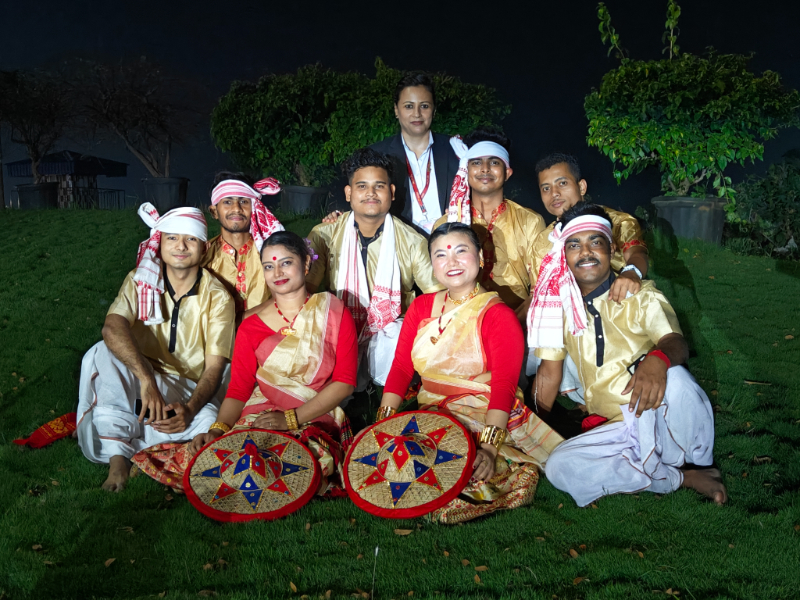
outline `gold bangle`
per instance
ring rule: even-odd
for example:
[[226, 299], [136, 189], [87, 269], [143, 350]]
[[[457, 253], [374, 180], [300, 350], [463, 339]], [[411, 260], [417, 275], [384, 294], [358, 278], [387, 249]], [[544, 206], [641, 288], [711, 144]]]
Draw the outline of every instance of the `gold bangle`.
[[284, 412], [284, 416], [286, 420], [288, 430], [292, 431], [299, 429], [299, 425], [295, 409], [289, 409]]
[[376, 416], [376, 422], [382, 421], [384, 419], [392, 416], [396, 414], [397, 410], [395, 408], [388, 406], [382, 406], [378, 408]]
[[507, 430], [494, 426], [490, 426], [486, 425], [482, 431], [479, 440], [481, 444], [486, 443], [493, 445], [498, 451], [505, 441], [507, 434]]
[[223, 435], [231, 430], [231, 427], [225, 423], [221, 422], [214, 422], [209, 428], [209, 432], [214, 429], [217, 429], [223, 432]]

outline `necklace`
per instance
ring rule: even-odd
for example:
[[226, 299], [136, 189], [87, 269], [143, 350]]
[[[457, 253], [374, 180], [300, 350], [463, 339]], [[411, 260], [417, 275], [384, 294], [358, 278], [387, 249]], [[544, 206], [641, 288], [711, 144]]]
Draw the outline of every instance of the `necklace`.
[[438, 336], [431, 336], [430, 340], [433, 345], [437, 344], [447, 326], [452, 320], [452, 318], [442, 327], [442, 319], [448, 299], [449, 298], [454, 305], [459, 306], [474, 298], [478, 293], [479, 289], [479, 285], [477, 282], [474, 290], [464, 297], [458, 300], [449, 297], [449, 292], [446, 292], [440, 315], [438, 321]]
[[293, 326], [295, 321], [299, 315], [303, 308], [310, 298], [310, 294], [308, 293], [303, 305], [298, 312], [294, 317], [291, 322], [285, 317], [278, 306], [277, 301], [274, 301], [275, 308], [277, 309], [278, 313], [289, 326], [288, 327], [284, 327], [279, 330], [279, 333], [284, 336], [295, 335], [296, 331]]

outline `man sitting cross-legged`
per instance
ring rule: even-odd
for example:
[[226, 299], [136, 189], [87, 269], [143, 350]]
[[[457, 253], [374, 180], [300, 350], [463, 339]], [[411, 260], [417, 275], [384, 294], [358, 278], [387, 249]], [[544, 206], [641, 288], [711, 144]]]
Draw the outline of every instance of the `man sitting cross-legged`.
[[273, 233], [285, 229], [261, 201], [262, 195], [273, 195], [281, 192], [277, 180], [270, 178], [251, 184], [243, 174], [222, 172], [216, 176], [215, 186], [212, 191], [210, 211], [212, 216], [220, 222], [221, 234], [208, 242], [203, 266], [214, 274], [234, 298], [238, 323], [246, 310], [260, 305], [271, 296], [265, 282], [259, 253], [265, 239]]
[[650, 281], [644, 281], [638, 293], [618, 302], [611, 299], [609, 292], [617, 277], [610, 265], [616, 248], [612, 238], [612, 223], [607, 213], [599, 206], [582, 203], [565, 212], [553, 233], [554, 246], [544, 259], [535, 291], [528, 333], [530, 346], [543, 361], [536, 376], [535, 397], [540, 410], [548, 411], [554, 404], [562, 375], [562, 362], [568, 354], [576, 363], [589, 415], [584, 421], [584, 433], [563, 443], [552, 452], [545, 471], [553, 486], [569, 493], [581, 507], [604, 495], [645, 491], [668, 493], [682, 487], [692, 488], [721, 504], [728, 498], [718, 470], [713, 466], [714, 419], [709, 399], [684, 366], [689, 354], [674, 311], [665, 297]]
[[514, 310], [520, 322], [524, 325], [529, 304], [531, 287], [535, 281], [537, 265], [533, 253], [536, 242], [542, 237], [545, 226], [543, 218], [538, 213], [505, 198], [504, 187], [513, 172], [509, 160], [509, 141], [505, 136], [489, 129], [481, 128], [466, 136], [463, 142], [457, 136], [450, 140], [460, 160], [459, 171], [454, 181], [447, 214], [436, 222], [435, 228], [445, 222], [460, 222], [470, 225], [480, 239], [485, 263], [481, 273], [481, 284], [488, 290], [497, 292], [501, 299]]
[[317, 225], [309, 235], [309, 240], [318, 257], [312, 264], [306, 280], [309, 291], [315, 292], [327, 275], [329, 290], [344, 301], [354, 318], [359, 339], [360, 356], [368, 356], [368, 362], [360, 362], [358, 390], [363, 390], [369, 380], [367, 373], [380, 385], [384, 383], [393, 359], [401, 324], [399, 318], [415, 298], [414, 285], [426, 294], [441, 289], [433, 274], [426, 239], [412, 228], [389, 214], [394, 197], [394, 187], [391, 183], [392, 163], [387, 156], [370, 148], [357, 150], [343, 165], [343, 170], [349, 181], [344, 192], [352, 210], [340, 216], [336, 222]]
[[194, 208], [176, 208], [160, 218], [152, 204], [144, 203], [138, 213], [151, 228], [151, 237], [140, 245], [136, 269], [129, 273], [107, 315], [103, 329], [103, 339], [88, 351], [82, 361], [79, 395], [77, 435], [81, 449], [90, 461], [110, 464], [109, 475], [102, 487], [110, 491], [121, 491], [127, 482], [131, 457], [138, 451], [158, 443], [189, 440], [212, 425], [225, 390], [221, 383], [232, 353], [234, 329], [234, 302], [226, 290], [212, 274], [200, 267], [207, 238], [206, 223], [201, 211]]

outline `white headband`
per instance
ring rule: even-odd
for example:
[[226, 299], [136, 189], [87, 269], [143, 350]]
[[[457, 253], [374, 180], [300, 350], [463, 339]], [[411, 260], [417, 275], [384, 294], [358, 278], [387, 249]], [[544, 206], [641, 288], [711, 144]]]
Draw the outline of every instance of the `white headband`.
[[475, 144], [466, 151], [463, 155], [458, 157], [467, 161], [474, 158], [493, 157], [500, 158], [505, 164], [507, 168], [510, 168], [509, 155], [506, 149], [494, 142], [488, 141], [482, 141]]

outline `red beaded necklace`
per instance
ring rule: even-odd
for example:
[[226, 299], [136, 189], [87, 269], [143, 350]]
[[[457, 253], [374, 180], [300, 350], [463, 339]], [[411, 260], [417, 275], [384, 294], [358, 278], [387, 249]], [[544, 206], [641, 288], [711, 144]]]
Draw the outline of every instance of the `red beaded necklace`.
[[[447, 326], [452, 320], [452, 318], [442, 327], [442, 319], [449, 296], [449, 292], [446, 292], [442, 306], [441, 313], [438, 320], [438, 336], [431, 336], [430, 341], [434, 346], [438, 342]], [[451, 302], [456, 306], [460, 306], [473, 298], [478, 294], [480, 287], [477, 282], [474, 290], [459, 300], [451, 299]]]
[[274, 301], [274, 305], [278, 313], [289, 326], [288, 327], [284, 327], [279, 330], [279, 333], [284, 336], [295, 335], [296, 331], [293, 326], [295, 321], [306, 304], [310, 298], [310, 294], [307, 294], [307, 296], [302, 307], [294, 317], [291, 322], [285, 317], [278, 306], [277, 301]]

